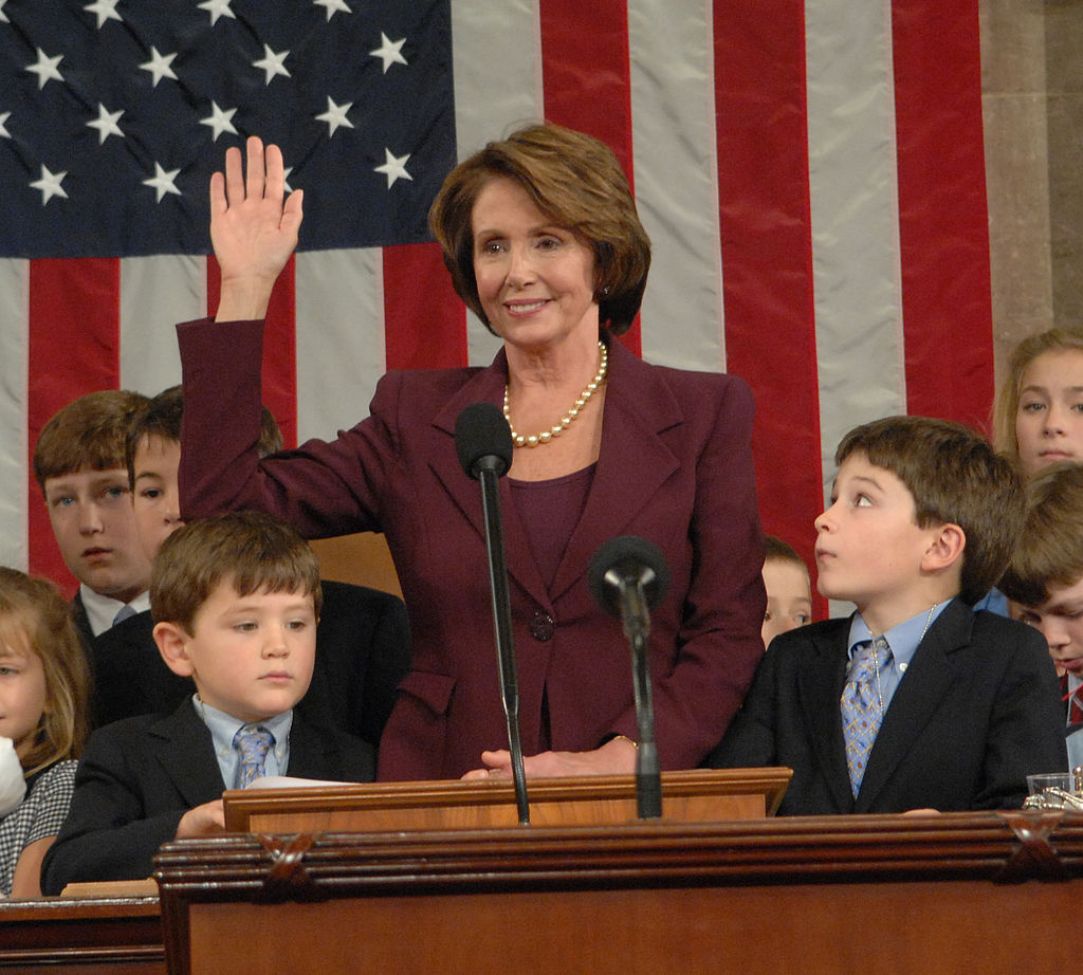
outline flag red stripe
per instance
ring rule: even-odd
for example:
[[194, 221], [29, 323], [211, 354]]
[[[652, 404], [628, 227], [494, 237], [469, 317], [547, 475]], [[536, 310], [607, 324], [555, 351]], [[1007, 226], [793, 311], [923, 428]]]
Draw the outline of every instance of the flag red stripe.
[[[633, 186], [633, 140], [627, 6], [626, 0], [597, 0], [593, 4], [578, 0], [546, 0], [540, 7], [540, 25], [545, 119], [587, 133], [603, 141], [612, 148]], [[639, 319], [622, 338], [622, 342], [637, 355], [641, 354]]]
[[[264, 405], [269, 408], [278, 423], [286, 447], [297, 446], [296, 318], [295, 307], [295, 259], [292, 255], [275, 284], [266, 317], [264, 336], [264, 352], [262, 372], [262, 393]], [[220, 269], [213, 256], [208, 259], [207, 274], [207, 290], [208, 314], [213, 316], [218, 305], [220, 293]]]
[[893, 53], [895, 77], [903, 310], [908, 413], [950, 418], [985, 427], [989, 417], [994, 377], [988, 223], [983, 141], [978, 0], [944, 4], [938, 0], [895, 0], [892, 6]]
[[386, 363], [388, 369], [436, 368], [465, 366], [468, 362], [465, 309], [454, 290], [438, 245], [426, 243], [388, 247], [383, 250], [383, 269]]
[[78, 397], [97, 390], [118, 388], [119, 380], [120, 264], [116, 259], [39, 259], [30, 262], [28, 309], [28, 386], [29, 568], [32, 573], [59, 580], [68, 593], [74, 592], [75, 582], [62, 561], [50, 527], [40, 491], [33, 476], [32, 454], [41, 429], [54, 413]]
[[714, 0], [715, 70], [720, 219], [722, 243], [727, 370], [745, 378], [757, 393], [757, 416], [754, 439], [759, 499], [765, 530], [783, 537], [811, 563], [814, 540], [813, 519], [821, 511], [822, 485], [818, 382], [814, 318], [806, 102], [804, 7], [800, 0], [775, 4], [768, 19], [757, 0]]

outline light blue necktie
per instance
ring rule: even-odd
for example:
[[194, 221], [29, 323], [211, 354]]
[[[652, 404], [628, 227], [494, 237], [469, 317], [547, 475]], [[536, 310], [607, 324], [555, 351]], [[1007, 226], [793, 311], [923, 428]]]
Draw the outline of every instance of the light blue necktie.
[[120, 608], [115, 615], [113, 621], [114, 626], [128, 619], [137, 615], [137, 611], [127, 604], [126, 604]]
[[268, 730], [262, 727], [242, 726], [235, 735], [233, 745], [241, 754], [236, 788], [245, 789], [257, 778], [265, 774], [265, 760], [268, 752], [274, 742], [274, 737]]
[[859, 792], [869, 757], [883, 718], [882, 698], [879, 687], [879, 669], [884, 666], [890, 655], [890, 649], [884, 638], [880, 637], [873, 641], [865, 641], [855, 646], [840, 701], [841, 714], [847, 762], [853, 795], [856, 799]]

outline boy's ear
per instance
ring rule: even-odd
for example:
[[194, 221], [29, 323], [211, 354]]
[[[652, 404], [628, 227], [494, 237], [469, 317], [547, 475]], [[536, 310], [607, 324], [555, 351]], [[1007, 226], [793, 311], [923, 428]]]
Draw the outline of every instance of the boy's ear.
[[186, 644], [190, 636], [179, 624], [168, 622], [160, 622], [154, 626], [153, 637], [163, 660], [170, 670], [182, 677], [189, 677], [193, 675], [193, 668], [187, 650]]
[[965, 550], [966, 540], [965, 531], [956, 523], [944, 523], [936, 528], [936, 533], [922, 560], [922, 570], [930, 573], [941, 572], [956, 564], [961, 558]]

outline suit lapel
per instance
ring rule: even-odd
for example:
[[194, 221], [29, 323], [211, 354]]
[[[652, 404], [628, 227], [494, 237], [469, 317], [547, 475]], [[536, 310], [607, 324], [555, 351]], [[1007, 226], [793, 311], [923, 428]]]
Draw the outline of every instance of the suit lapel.
[[618, 536], [643, 508], [652, 503], [658, 490], [679, 466], [679, 461], [661, 437], [660, 433], [684, 422], [680, 407], [658, 374], [614, 340], [609, 347], [609, 376], [606, 387], [601, 450], [586, 505], [559, 566], [552, 589], [552, 596], [555, 601], [585, 573], [598, 546], [607, 539]]
[[[432, 420], [432, 438], [429, 464], [439, 481], [483, 541], [485, 537], [485, 523], [479, 484], [465, 474], [458, 459], [454, 438], [455, 425], [458, 415], [466, 406], [479, 402], [501, 403], [507, 376], [506, 358], [502, 349], [490, 366], [471, 377]], [[538, 571], [525, 530], [512, 501], [509, 484], [506, 477], [499, 480], [501, 516], [508, 573], [535, 602], [552, 610], [546, 587]]]
[[329, 736], [321, 734], [308, 725], [295, 707], [289, 739], [290, 757], [286, 774], [296, 777], [328, 780], [341, 778], [341, 771], [334, 764], [332, 760], [337, 753], [337, 746]]
[[197, 714], [190, 698], [182, 702], [175, 712], [150, 727], [147, 732], [153, 739], [157, 760], [189, 806], [193, 807], [219, 797], [225, 788], [209, 730]]
[[850, 812], [854, 805], [846, 761], [839, 704], [847, 667], [846, 641], [851, 621], [847, 618], [833, 621], [831, 626], [818, 629], [812, 638], [813, 650], [802, 659], [798, 677], [798, 690], [803, 715], [817, 759], [839, 812]]
[[868, 811], [938, 707], [954, 681], [954, 672], [949, 661], [949, 653], [969, 642], [973, 621], [973, 610], [956, 599], [945, 608], [922, 641], [903, 680], [899, 684], [886, 713], [872, 750], [855, 808], [856, 812]]

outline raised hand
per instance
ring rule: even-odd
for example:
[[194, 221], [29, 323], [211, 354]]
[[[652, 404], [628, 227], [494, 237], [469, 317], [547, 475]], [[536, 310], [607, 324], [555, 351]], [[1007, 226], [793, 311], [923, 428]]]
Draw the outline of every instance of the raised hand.
[[240, 149], [227, 149], [224, 173], [215, 171], [210, 180], [211, 239], [221, 270], [221, 295], [216, 320], [221, 321], [263, 318], [275, 281], [296, 246], [303, 213], [303, 191], [297, 190], [285, 197], [284, 166], [280, 149], [274, 145], [265, 146], [260, 138], [251, 135], [246, 143], [247, 159], [243, 168]]

